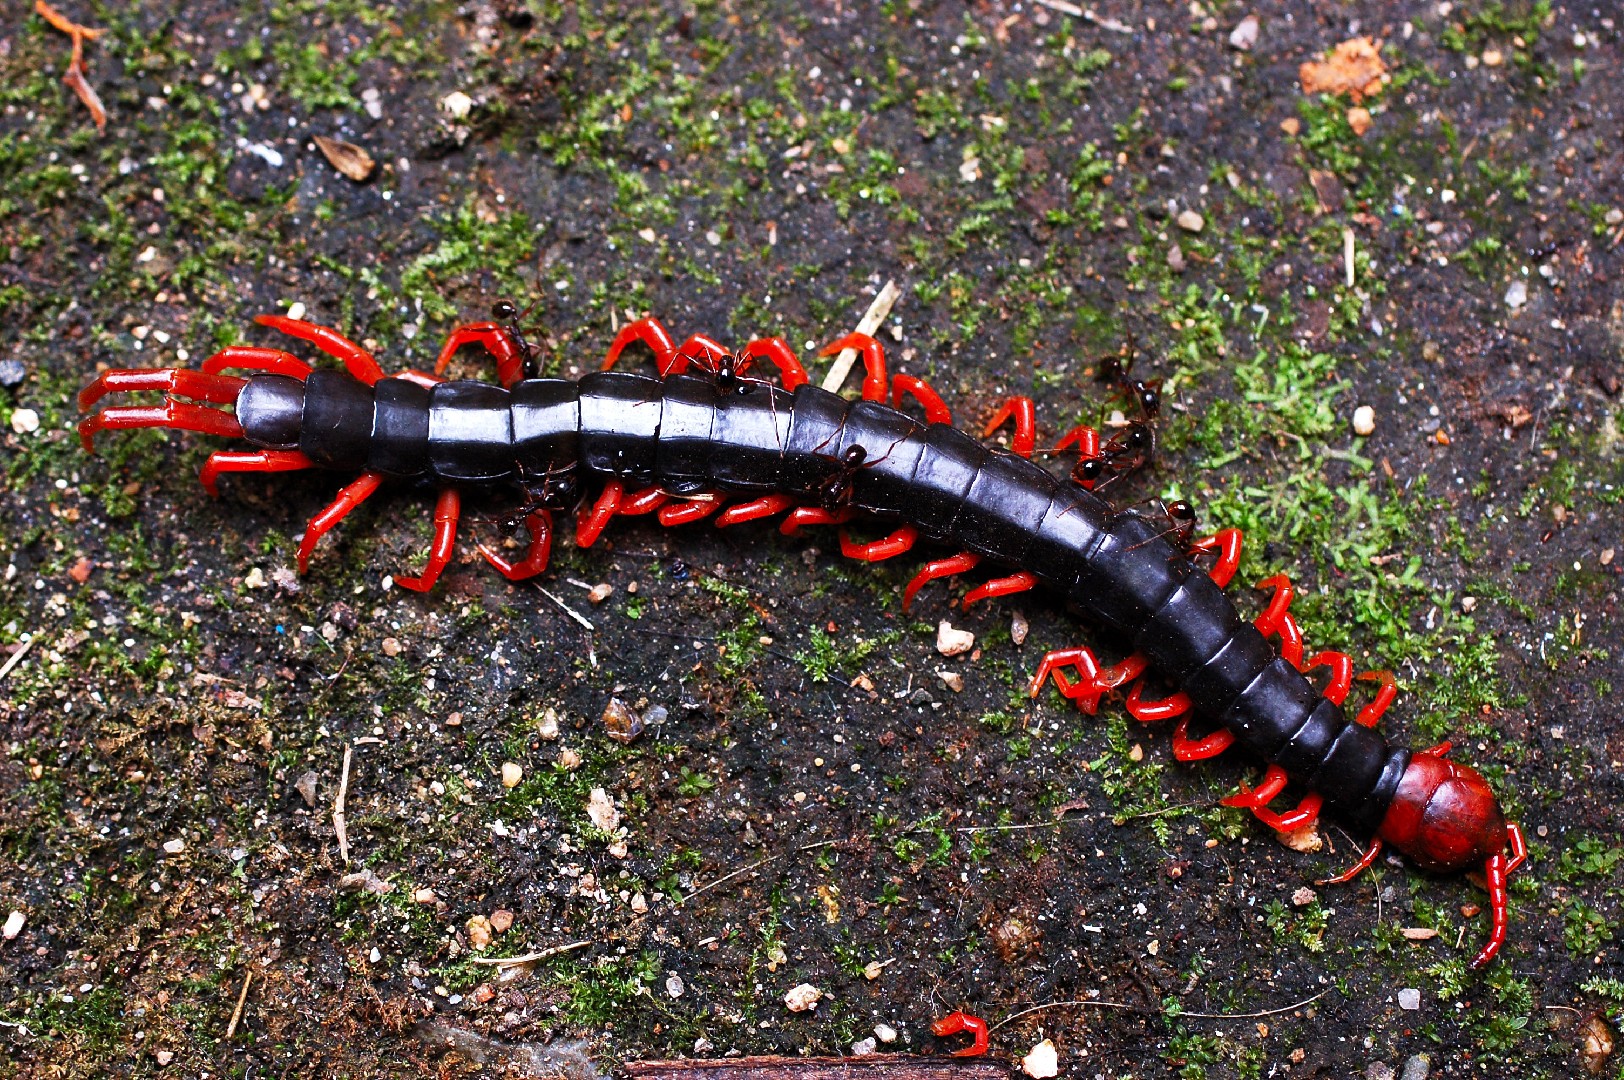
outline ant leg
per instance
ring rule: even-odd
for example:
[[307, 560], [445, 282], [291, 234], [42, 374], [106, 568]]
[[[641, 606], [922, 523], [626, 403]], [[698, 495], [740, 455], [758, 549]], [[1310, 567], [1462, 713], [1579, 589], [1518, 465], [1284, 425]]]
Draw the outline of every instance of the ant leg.
[[443, 372], [456, 352], [465, 345], [474, 344], [482, 345], [495, 360], [499, 379], [503, 387], [510, 387], [523, 379], [526, 357], [501, 324], [485, 321], [459, 325], [453, 329], [444, 342], [434, 368], [436, 375]]
[[81, 421], [78, 428], [82, 443], [88, 452], [94, 452], [94, 435], [100, 431], [150, 427], [164, 427], [232, 438], [242, 438], [243, 431], [236, 417], [229, 413], [201, 406], [166, 399], [165, 404], [158, 406], [118, 406], [105, 409]]
[[264, 371], [293, 377], [302, 380], [308, 377], [313, 370], [310, 365], [288, 353], [274, 348], [242, 345], [233, 345], [225, 347], [202, 362], [200, 368], [204, 373], [213, 375], [230, 368]]
[[903, 526], [885, 538], [864, 544], [853, 543], [843, 529], [839, 536], [842, 554], [850, 558], [871, 562], [884, 560], [905, 553], [913, 547], [918, 538], [918, 530], [911, 526]]
[[696, 360], [705, 370], [715, 371], [717, 363], [722, 359], [731, 355], [727, 349], [706, 335], [693, 334], [676, 349], [676, 355], [684, 359], [683, 370]]
[[973, 604], [984, 599], [1007, 596], [1030, 590], [1038, 584], [1037, 575], [1023, 571], [1008, 576], [991, 580], [971, 590], [963, 599], [962, 606], [966, 610]]
[[1370, 844], [1357, 862], [1347, 870], [1330, 878], [1317, 880], [1315, 884], [1319, 886], [1342, 884], [1351, 880], [1370, 867], [1383, 849], [1383, 840], [1378, 836], [1373, 839]]
[[719, 493], [700, 493], [682, 498], [660, 508], [657, 515], [661, 525], [671, 527], [700, 520], [717, 511], [721, 506], [725, 496]]
[[902, 607], [904, 612], [908, 611], [918, 591], [926, 584], [936, 579], [960, 574], [976, 566], [981, 561], [981, 556], [968, 552], [963, 552], [957, 555], [927, 563], [905, 588]]
[[862, 351], [865, 370], [862, 393], [862, 399], [884, 403], [887, 398], [888, 378], [883, 349], [879, 342], [867, 334], [851, 333], [827, 345], [817, 354], [821, 357], [833, 355], [848, 348]]
[[618, 332], [605, 356], [601, 370], [609, 370], [614, 366], [625, 347], [635, 342], [641, 342], [654, 352], [657, 369], [662, 376], [683, 372], [688, 366], [688, 358], [677, 355], [673, 341], [669, 333], [657, 319], [645, 318], [628, 324]]
[[766, 358], [775, 365], [780, 374], [780, 380], [785, 390], [792, 392], [800, 386], [808, 383], [810, 379], [793, 350], [783, 338], [775, 337], [754, 340], [748, 343], [740, 353], [741, 369], [747, 365], [743, 362]]
[[553, 524], [550, 512], [546, 510], [536, 510], [527, 515], [525, 523], [530, 536], [530, 542], [524, 559], [517, 562], [511, 562], [486, 545], [479, 544], [479, 551], [493, 567], [510, 581], [521, 581], [539, 574], [545, 570], [550, 557]]
[[1397, 696], [1397, 685], [1395, 677], [1391, 671], [1383, 670], [1366, 672], [1357, 677], [1362, 681], [1378, 681], [1381, 685], [1374, 699], [1362, 709], [1355, 718], [1355, 722], [1366, 727], [1374, 728], [1381, 717]]
[[1301, 670], [1305, 673], [1321, 666], [1329, 667], [1332, 672], [1331, 678], [1324, 690], [1322, 696], [1340, 707], [1347, 698], [1352, 682], [1352, 658], [1347, 654], [1332, 650], [1328, 650], [1320, 653], [1309, 659]]
[[950, 410], [937, 392], [921, 379], [907, 374], [898, 374], [891, 379], [893, 406], [899, 408], [904, 397], [911, 396], [924, 407], [927, 423], [951, 423]]
[[104, 372], [79, 392], [78, 401], [79, 411], [86, 411], [108, 393], [147, 391], [160, 391], [215, 404], [233, 404], [248, 380], [238, 377], [203, 373], [188, 369], [117, 369]]
[[601, 494], [589, 513], [577, 519], [577, 545], [583, 548], [592, 546], [601, 535], [611, 519], [616, 513], [624, 497], [624, 482], [618, 479], [607, 481]]
[[792, 536], [798, 535], [801, 527], [809, 525], [831, 525], [846, 524], [854, 515], [854, 511], [849, 507], [831, 511], [820, 507], [801, 506], [795, 509], [786, 517], [780, 528], [781, 533]]
[[421, 592], [430, 591], [454, 556], [456, 533], [460, 515], [460, 496], [456, 488], [446, 488], [438, 497], [434, 513], [435, 530], [428, 561], [421, 575], [413, 576], [395, 576], [395, 582], [403, 587]]
[[275, 472], [299, 470], [315, 467], [313, 462], [304, 454], [295, 450], [259, 450], [233, 452], [225, 451], [213, 453], [206, 461], [200, 473], [200, 483], [211, 496], [218, 496], [217, 478], [221, 473], [249, 472]]
[[[1013, 420], [1014, 432], [1009, 448], [1019, 456], [1031, 458], [1036, 444], [1035, 409], [1033, 401], [1026, 396], [1014, 396], [1009, 398], [989, 422], [982, 433], [983, 438], [989, 437], [1007, 420]], [[1080, 427], [1067, 436], [1067, 441], [1079, 437], [1079, 432], [1091, 430]], [[1063, 442], [1057, 449], [1063, 449], [1067, 443]]]
[[731, 506], [718, 515], [716, 525], [720, 528], [778, 514], [795, 506], [797, 501], [788, 495], [774, 494]]
[[300, 320], [274, 315], [260, 315], [253, 318], [256, 323], [272, 328], [315, 345], [318, 349], [341, 360], [351, 375], [370, 387], [385, 376], [375, 357], [361, 347], [334, 329]]
[[309, 558], [321, 537], [339, 523], [350, 512], [375, 492], [382, 482], [383, 476], [379, 473], [366, 471], [340, 491], [331, 504], [311, 519], [299, 544], [297, 559], [298, 570], [302, 574], [307, 571]]
[[1209, 576], [1221, 588], [1227, 587], [1238, 569], [1242, 552], [1243, 536], [1242, 530], [1232, 528], [1221, 530], [1211, 536], [1196, 540], [1190, 546], [1191, 554], [1216, 550], [1220, 557], [1209, 572]]

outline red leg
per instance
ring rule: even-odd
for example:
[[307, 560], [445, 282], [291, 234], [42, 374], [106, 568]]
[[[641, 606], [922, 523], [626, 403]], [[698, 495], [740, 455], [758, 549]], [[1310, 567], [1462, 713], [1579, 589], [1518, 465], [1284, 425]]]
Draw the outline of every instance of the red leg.
[[917, 541], [918, 535], [917, 529], [911, 526], [903, 526], [885, 538], [864, 544], [853, 543], [843, 529], [840, 534], [840, 542], [843, 555], [850, 558], [871, 562], [884, 560], [904, 553], [911, 549]]
[[991, 580], [971, 590], [962, 600], [962, 607], [967, 609], [973, 604], [984, 599], [1007, 596], [1030, 590], [1038, 584], [1037, 576], [1029, 572], [1022, 571], [1008, 576]]
[[662, 376], [679, 373], [686, 369], [688, 362], [686, 358], [677, 356], [672, 338], [660, 322], [652, 317], [630, 323], [618, 332], [605, 356], [601, 370], [609, 370], [614, 366], [623, 350], [633, 342], [640, 342], [649, 347], [654, 354], [657, 368]]
[[775, 515], [796, 506], [795, 498], [785, 495], [768, 495], [760, 498], [731, 506], [718, 515], [716, 523], [717, 527], [725, 527]]
[[624, 495], [624, 485], [621, 480], [615, 479], [608, 482], [590, 512], [577, 518], [577, 545], [583, 548], [592, 546], [601, 535], [611, 519], [616, 513]]
[[693, 334], [676, 349], [676, 355], [684, 359], [684, 368], [696, 362], [705, 370], [714, 372], [719, 361], [730, 354], [726, 348], [706, 335]]
[[772, 362], [780, 373], [780, 380], [785, 390], [793, 391], [810, 380], [793, 349], [780, 337], [753, 340], [745, 346], [739, 355], [742, 362], [758, 359], [766, 359]]
[[1238, 529], [1224, 529], [1213, 535], [1196, 541], [1191, 545], [1192, 552], [1218, 550], [1219, 558], [1208, 574], [1221, 589], [1227, 587], [1239, 566], [1242, 551], [1243, 533]]
[[1256, 789], [1250, 789], [1243, 780], [1239, 790], [1221, 800], [1223, 805], [1246, 808], [1253, 808], [1265, 805], [1283, 790], [1288, 781], [1285, 771], [1276, 765], [1269, 765], [1266, 771], [1265, 778]]
[[1098, 482], [1098, 478], [1084, 478], [1079, 475], [1083, 463], [1100, 458], [1100, 441], [1098, 433], [1095, 429], [1085, 426], [1077, 426], [1070, 431], [1056, 444], [1055, 452], [1062, 452], [1069, 446], [1075, 444], [1079, 452], [1078, 465], [1073, 471], [1073, 478], [1086, 489], [1092, 490]]
[[1472, 963], [1472, 967], [1481, 968], [1492, 960], [1504, 944], [1508, 928], [1509, 902], [1507, 879], [1527, 858], [1526, 842], [1519, 827], [1513, 822], [1507, 826], [1507, 839], [1511, 854], [1509, 861], [1505, 853], [1498, 853], [1487, 860], [1485, 866], [1486, 885], [1489, 894], [1492, 924], [1490, 937]]
[[1281, 833], [1294, 832], [1308, 827], [1316, 821], [1323, 803], [1322, 797], [1316, 793], [1310, 793], [1304, 797], [1296, 808], [1283, 814], [1278, 814], [1261, 806], [1253, 808], [1253, 814], [1267, 826]]
[[[1031, 458], [1036, 444], [1035, 409], [1033, 401], [1026, 396], [1013, 396], [1008, 399], [983, 430], [983, 438], [989, 437], [1006, 421], [1013, 420], [1014, 432], [1009, 448], [1019, 456]], [[1068, 438], [1077, 437], [1075, 430]]]
[[446, 381], [439, 376], [414, 369], [405, 369], [398, 372], [392, 377], [413, 383], [426, 389], [430, 389]]
[[966, 551], [957, 555], [927, 563], [905, 588], [902, 609], [908, 611], [917, 593], [924, 585], [933, 580], [962, 573], [975, 567], [982, 557]]
[[381, 474], [368, 471], [363, 473], [340, 492], [331, 504], [311, 519], [299, 544], [297, 563], [300, 574], [307, 571], [309, 558], [321, 537], [377, 490], [383, 478]]
[[1370, 844], [1358, 861], [1347, 870], [1331, 878], [1318, 880], [1314, 883], [1320, 886], [1342, 884], [1351, 880], [1370, 867], [1383, 849], [1383, 840], [1378, 836], [1372, 840]]
[[1132, 687], [1125, 702], [1125, 709], [1138, 721], [1147, 723], [1157, 722], [1182, 716], [1192, 708], [1192, 703], [1187, 694], [1179, 692], [1163, 699], [1146, 701], [1142, 698], [1143, 680], [1138, 680]]
[[310, 365], [288, 353], [273, 348], [241, 345], [226, 346], [202, 362], [201, 369], [205, 374], [217, 374], [223, 370], [232, 368], [264, 371], [289, 376], [303, 380], [313, 371]]
[[214, 404], [234, 404], [246, 383], [246, 379], [215, 374], [208, 374], [188, 369], [120, 369], [105, 371], [79, 392], [78, 401], [80, 411], [87, 411], [106, 394], [143, 391], [160, 391]]
[[1331, 678], [1323, 692], [1324, 698], [1339, 706], [1344, 703], [1351, 687], [1352, 677], [1352, 658], [1344, 653], [1329, 650], [1320, 653], [1309, 659], [1302, 669], [1304, 673], [1320, 666], [1331, 667], [1332, 673]]
[[510, 387], [524, 378], [526, 357], [501, 324], [486, 321], [459, 325], [448, 335], [435, 364], [435, 374], [443, 373], [452, 357], [462, 346], [472, 344], [482, 345], [495, 360], [499, 379], [503, 386]]
[[[1085, 647], [1074, 647], [1053, 651], [1045, 655], [1029, 688], [1029, 696], [1036, 697], [1045, 683], [1052, 677], [1060, 693], [1069, 700], [1076, 702], [1082, 711], [1091, 714], [1096, 713], [1101, 696], [1111, 688], [1100, 681], [1100, 668], [1096, 657]], [[1082, 677], [1075, 684], [1063, 674], [1066, 667], [1075, 668]]]
[[910, 396], [924, 407], [927, 423], [951, 423], [951, 412], [940, 396], [923, 380], [909, 374], [898, 374], [891, 379], [894, 406], [900, 408], [903, 397]]
[[660, 508], [657, 515], [662, 526], [675, 526], [703, 519], [719, 509], [726, 497], [719, 493], [702, 493], [683, 497]]
[[635, 516], [651, 513], [661, 508], [671, 497], [658, 487], [650, 487], [625, 497], [617, 507], [616, 514], [622, 516]]
[[1260, 589], [1270, 588], [1274, 590], [1266, 609], [1255, 621], [1256, 628], [1267, 637], [1276, 633], [1280, 622], [1294, 600], [1294, 587], [1287, 575], [1279, 574], [1259, 582], [1256, 587]]
[[94, 436], [99, 431], [151, 427], [164, 427], [232, 438], [242, 438], [242, 428], [234, 416], [223, 411], [167, 399], [164, 405], [156, 406], [121, 406], [107, 408], [81, 421], [78, 428], [85, 450], [94, 453]]
[[848, 348], [860, 350], [864, 359], [865, 373], [862, 394], [862, 399], [884, 403], [887, 399], [888, 378], [883, 349], [877, 340], [866, 334], [851, 333], [820, 349], [819, 356], [829, 356]]
[[550, 556], [553, 524], [550, 512], [546, 510], [536, 510], [527, 515], [525, 522], [530, 539], [525, 558], [513, 563], [482, 543], [478, 549], [489, 563], [510, 581], [520, 581], [538, 575], [546, 569]]
[[454, 556], [456, 534], [460, 513], [460, 496], [455, 488], [442, 489], [437, 501], [434, 514], [435, 530], [428, 561], [422, 574], [417, 576], [395, 576], [395, 583], [418, 592], [428, 592], [434, 585]]
[[848, 506], [833, 511], [818, 507], [801, 506], [794, 509], [781, 524], [780, 531], [785, 535], [799, 535], [800, 528], [810, 525], [831, 525], [846, 524], [854, 515], [854, 511]]
[[953, 1056], [960, 1057], [980, 1056], [986, 1053], [989, 1047], [989, 1029], [987, 1023], [980, 1018], [960, 1011], [956, 1011], [932, 1023], [932, 1031], [938, 1038], [966, 1032], [972, 1035], [972, 1043], [968, 1047], [952, 1052]]
[[1355, 722], [1361, 725], [1373, 728], [1396, 697], [1398, 693], [1396, 679], [1391, 671], [1382, 670], [1366, 672], [1357, 677], [1363, 681], [1378, 681], [1381, 685], [1374, 699], [1361, 710], [1355, 718]]
[[1452, 751], [1452, 741], [1446, 740], [1420, 752], [1424, 754], [1441, 758], [1446, 756]]
[[313, 462], [301, 452], [293, 450], [257, 450], [259, 451], [215, 452], [208, 458], [200, 473], [200, 482], [211, 496], [218, 496], [217, 479], [221, 473], [248, 472], [275, 472], [301, 470], [315, 467]]
[[1208, 759], [1221, 754], [1233, 745], [1235, 737], [1231, 731], [1221, 728], [1198, 740], [1193, 740], [1188, 737], [1188, 726], [1189, 720], [1187, 716], [1181, 718], [1172, 740], [1172, 750], [1176, 759], [1182, 762], [1188, 762]]
[[313, 344], [319, 349], [341, 360], [351, 375], [368, 386], [374, 385], [384, 374], [376, 359], [369, 353], [334, 329], [303, 321], [275, 315], [259, 315], [254, 321]]

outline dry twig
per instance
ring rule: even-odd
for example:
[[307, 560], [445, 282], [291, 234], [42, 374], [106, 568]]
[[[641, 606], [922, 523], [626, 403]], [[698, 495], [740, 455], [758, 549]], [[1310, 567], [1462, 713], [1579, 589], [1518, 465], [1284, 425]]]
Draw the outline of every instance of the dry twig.
[[35, 11], [54, 28], [69, 35], [72, 41], [72, 52], [69, 65], [63, 80], [77, 95], [90, 112], [99, 134], [105, 132], [107, 113], [95, 91], [86, 79], [87, 68], [83, 55], [83, 42], [95, 40], [105, 33], [105, 29], [90, 28], [74, 22], [44, 0], [35, 0]]

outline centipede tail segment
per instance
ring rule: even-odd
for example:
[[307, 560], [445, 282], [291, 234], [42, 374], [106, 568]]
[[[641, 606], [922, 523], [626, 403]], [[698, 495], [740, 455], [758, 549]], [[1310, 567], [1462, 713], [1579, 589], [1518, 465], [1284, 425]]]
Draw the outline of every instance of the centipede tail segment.
[[[1113, 695], [1141, 722], [1175, 720], [1171, 749], [1181, 761], [1210, 758], [1238, 744], [1268, 764], [1262, 780], [1225, 799], [1278, 830], [1303, 829], [1326, 811], [1373, 840], [1356, 867], [1327, 881], [1346, 881], [1371, 864], [1385, 843], [1431, 871], [1484, 867], [1492, 931], [1473, 964], [1488, 964], [1507, 938], [1507, 878], [1526, 859], [1526, 846], [1479, 773], [1448, 758], [1448, 744], [1417, 752], [1391, 746], [1374, 726], [1397, 692], [1391, 673], [1354, 674], [1349, 656], [1329, 650], [1305, 658], [1302, 634], [1291, 614], [1292, 584], [1282, 576], [1259, 583], [1272, 594], [1257, 619], [1244, 619], [1224, 591], [1240, 562], [1240, 533], [1193, 538], [1193, 510], [1174, 502], [1160, 516], [1115, 510], [1094, 490], [1150, 459], [1158, 388], [1106, 367], [1143, 415], [1104, 441], [1092, 428], [1073, 429], [1059, 444], [1079, 450], [1076, 467], [1062, 479], [1031, 460], [1037, 446], [1031, 400], [1007, 400], [983, 434], [1010, 424], [1009, 449], [993, 448], [953, 427], [941, 397], [916, 376], [890, 374], [878, 342], [851, 334], [822, 351], [856, 348], [864, 363], [863, 397], [853, 402], [810, 384], [794, 350], [778, 338], [755, 340], [736, 354], [701, 334], [680, 343], [652, 318], [632, 323], [618, 333], [600, 370], [575, 381], [534, 377], [534, 350], [519, 333], [514, 305], [503, 303], [492, 322], [466, 324], [451, 333], [434, 373], [384, 374], [373, 356], [332, 329], [270, 315], [258, 321], [327, 352], [343, 366], [315, 368], [280, 349], [233, 345], [192, 370], [107, 371], [79, 395], [85, 411], [110, 393], [155, 392], [158, 405], [114, 405], [88, 416], [79, 428], [87, 447], [101, 431], [160, 426], [247, 440], [251, 448], [210, 456], [201, 479], [212, 494], [223, 473], [325, 469], [354, 477], [307, 527], [297, 552], [301, 572], [321, 537], [388, 480], [407, 477], [437, 487], [431, 554], [422, 573], [395, 577], [406, 588], [429, 590], [455, 556], [462, 493], [477, 488], [516, 487], [521, 505], [508, 524], [529, 541], [516, 560], [482, 544], [481, 553], [503, 575], [516, 581], [544, 571], [554, 533], [553, 513], [574, 507], [589, 484], [599, 485], [576, 520], [577, 544], [590, 546], [616, 516], [651, 514], [667, 526], [710, 519], [721, 528], [783, 513], [782, 532], [864, 518], [886, 523], [891, 533], [868, 543], [840, 534], [843, 553], [868, 562], [902, 556], [923, 540], [953, 553], [929, 561], [904, 591], [907, 605], [927, 585], [989, 564], [1002, 574], [969, 590], [964, 604], [1041, 587], [1133, 645], [1131, 656], [1108, 666], [1082, 646], [1048, 653], [1029, 688], [1034, 696], [1050, 683], [1088, 713]], [[493, 359], [502, 384], [439, 378], [455, 350], [481, 346]], [[652, 351], [660, 377], [610, 370], [634, 344]], [[1344, 705], [1358, 679], [1374, 684], [1372, 701], [1353, 714]], [[1304, 793], [1289, 810], [1269, 808], [1289, 784]], [[1174, 692], [1149, 698], [1144, 680], [1152, 672]], [[777, 371], [776, 384], [752, 373], [763, 364]], [[1305, 672], [1326, 668], [1322, 689]], [[1196, 716], [1211, 730], [1192, 736]]]

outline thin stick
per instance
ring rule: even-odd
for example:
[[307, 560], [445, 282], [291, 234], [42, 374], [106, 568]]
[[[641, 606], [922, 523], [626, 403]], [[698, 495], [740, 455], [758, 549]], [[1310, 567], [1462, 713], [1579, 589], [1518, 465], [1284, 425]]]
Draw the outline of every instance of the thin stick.
[[587, 630], [595, 632], [595, 625], [560, 599], [560, 598], [543, 587], [537, 585], [538, 589], [576, 622]]
[[253, 977], [251, 969], [245, 973], [245, 978], [225, 1035], [225, 1039], [229, 1040], [234, 1037], [242, 1015]]
[[1291, 1005], [1274, 1009], [1244, 1014], [1212, 1014], [1192, 1012], [1181, 1012], [1176, 1015], [1181, 1018], [1185, 1017], [1228, 1020], [1233, 1019], [1254, 1019], [1291, 1012], [1309, 1005], [1330, 993], [1331, 989], [1327, 989], [1309, 998]]
[[470, 957], [470, 963], [502, 966], [513, 966], [531, 963], [553, 956], [574, 951], [592, 944], [591, 940], [584, 940], [518, 956], [497, 958], [489, 957]]
[[342, 767], [340, 788], [335, 799], [333, 821], [342, 859], [347, 866], [350, 860], [345, 811], [345, 805], [349, 780], [353, 745], [346, 745]]
[[0, 681], [3, 681], [22, 660], [32, 647], [37, 639], [37, 635], [30, 635], [16, 652], [15, 651], [0, 669]]
[[783, 852], [765, 857], [750, 865], [723, 876], [685, 895], [674, 902], [674, 906], [680, 906], [688, 900], [698, 895], [741, 875], [749, 873], [768, 863], [784, 857], [789, 854], [796, 854], [836, 844], [842, 841], [828, 840], [801, 846], [790, 852]]
[[1103, 28], [1119, 33], [1130, 34], [1134, 32], [1132, 27], [1111, 18], [1101, 16], [1091, 9], [1085, 9], [1067, 0], [1035, 0], [1039, 5], [1070, 16], [1082, 18]]
[[1355, 284], [1355, 267], [1354, 263], [1355, 251], [1355, 236], [1352, 228], [1343, 228], [1343, 250], [1345, 266], [1345, 278], [1346, 286], [1351, 289]]
[[[856, 327], [857, 333], [873, 336], [878, 330], [901, 295], [901, 290], [893, 280], [889, 280], [879, 292]], [[836, 393], [846, 380], [858, 356], [857, 349], [847, 348], [840, 352], [821, 385], [824, 390]]]
[[[1093, 1000], [1072, 1000], [1047, 1003], [1031, 1007], [1011, 1015], [989, 1027], [989, 1031], [995, 1031], [1020, 1018], [1046, 1009], [1066, 1007], [1096, 1007], [1140, 1011], [1139, 1007], [1124, 1003]], [[1180, 1011], [1175, 1015], [1179, 1018], [1197, 1018], [1226, 1020], [1237, 1019], [1254, 1019], [1291, 1012], [1309, 1005], [1332, 991], [1328, 989], [1309, 998], [1289, 1006], [1247, 1014], [1215, 1014]], [[1155, 1013], [1166, 1015], [1166, 1010], [1159, 1010]]]

